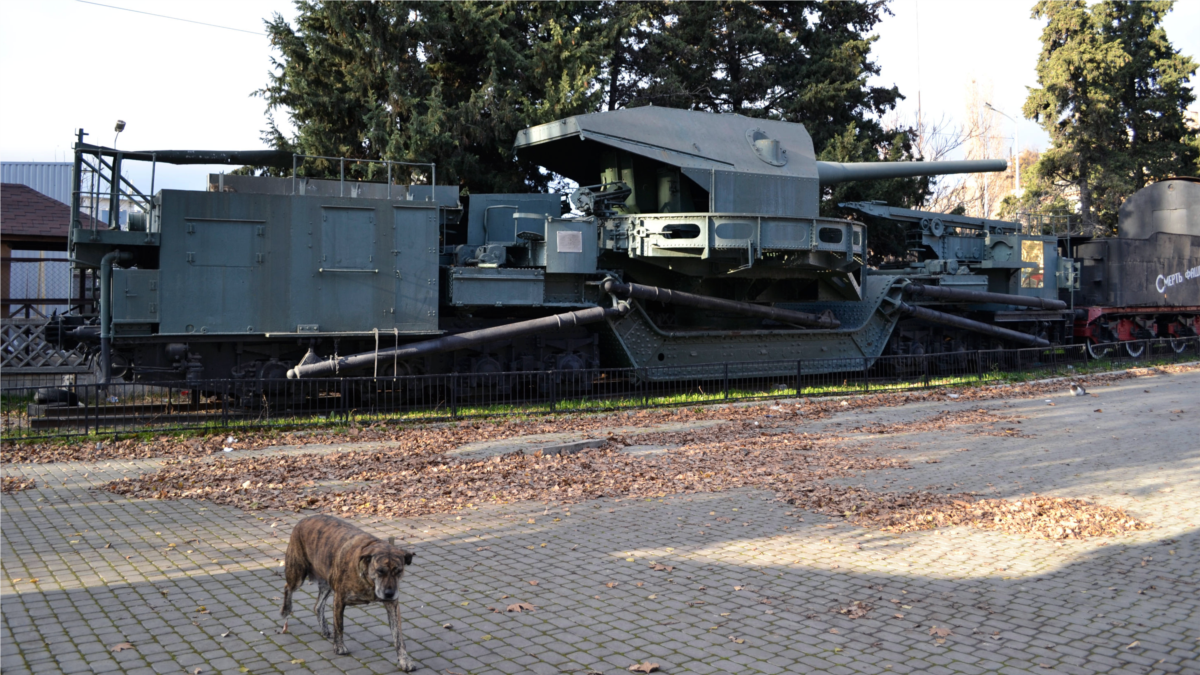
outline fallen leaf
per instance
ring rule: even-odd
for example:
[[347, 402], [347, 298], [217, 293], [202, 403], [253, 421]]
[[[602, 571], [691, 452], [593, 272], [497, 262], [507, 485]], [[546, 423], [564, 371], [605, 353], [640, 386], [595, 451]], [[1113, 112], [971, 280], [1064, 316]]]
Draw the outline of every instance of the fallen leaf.
[[650, 567], [654, 571], [665, 571], [669, 572], [673, 571], [674, 567], [672, 566], [660, 564], [655, 564]]
[[200, 675], [203, 671], [202, 667], [197, 666], [190, 671], [191, 675]]
[[660, 667], [657, 663], [644, 662], [638, 664], [632, 665], [627, 669], [631, 672], [648, 673], [658, 671]]
[[939, 637], [944, 638], [952, 634], [953, 634], [951, 629], [946, 627], [942, 627], [932, 626], [929, 631], [929, 635], [935, 635]]
[[118, 652], [129, 649], [136, 649], [131, 643], [126, 642], [122, 642], [115, 645], [110, 648], [110, 651], [114, 652]]
[[618, 582], [607, 582], [605, 587], [612, 588], [613, 588], [619, 585]]
[[743, 644], [744, 643], [744, 639], [731, 636], [730, 638], [732, 642], [739, 644]]
[[1129, 650], [1139, 645], [1141, 641], [1135, 641], [1125, 647], [1124, 649]]
[[537, 586], [539, 582], [535, 580], [531, 580], [530, 582], [529, 580], [529, 584], [533, 586]]
[[306, 660], [297, 658], [298, 659], [293, 659], [289, 662], [296, 665], [303, 664], [304, 664]]
[[874, 607], [861, 601], [853, 601], [849, 606], [839, 608], [835, 611], [846, 616], [851, 619], [856, 619], [864, 617]]
[[900, 619], [904, 618], [904, 615], [902, 614], [893, 614], [894, 618]]
[[204, 606], [200, 606], [194, 611], [197, 613], [205, 614], [209, 613], [209, 610]]
[[533, 605], [528, 603], [518, 602], [519, 603], [514, 603], [507, 606], [506, 611], [511, 612], [533, 611], [536, 607]]

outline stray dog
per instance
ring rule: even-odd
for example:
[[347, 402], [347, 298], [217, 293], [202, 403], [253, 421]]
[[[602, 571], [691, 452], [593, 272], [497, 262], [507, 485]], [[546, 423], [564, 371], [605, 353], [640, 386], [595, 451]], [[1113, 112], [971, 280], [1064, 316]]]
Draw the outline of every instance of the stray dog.
[[[287, 631], [288, 618], [292, 611], [292, 593], [308, 579], [318, 584], [318, 596], [315, 612], [319, 620], [322, 634], [327, 638], [332, 637], [337, 655], [348, 654], [343, 639], [343, 615], [345, 606], [381, 602], [385, 605], [401, 671], [412, 671], [415, 667], [404, 646], [398, 609], [397, 587], [407, 565], [411, 564], [414, 554], [394, 546], [394, 536], [387, 543], [345, 521], [331, 516], [319, 515], [304, 518], [293, 528], [285, 557], [285, 587], [281, 616], [284, 620], [283, 632]], [[334, 618], [332, 636], [326, 620], [325, 604], [332, 593]]]

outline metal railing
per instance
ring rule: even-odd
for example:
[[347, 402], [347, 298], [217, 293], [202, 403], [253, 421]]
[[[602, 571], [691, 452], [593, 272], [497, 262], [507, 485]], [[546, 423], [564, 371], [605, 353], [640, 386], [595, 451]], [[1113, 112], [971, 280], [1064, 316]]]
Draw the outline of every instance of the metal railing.
[[391, 189], [393, 185], [393, 179], [392, 166], [430, 167], [430, 179], [431, 193], [427, 200], [436, 202], [436, 164], [432, 163], [385, 160], [357, 159], [352, 158], [299, 154], [295, 152], [292, 156], [292, 195], [297, 194], [297, 180], [300, 176], [298, 172], [300, 167], [298, 160], [303, 159], [314, 159], [338, 162], [339, 172], [339, 196], [345, 196], [345, 173], [346, 163], [350, 162], [352, 166], [384, 164], [387, 170], [386, 182], [387, 186], [387, 199], [391, 200]]
[[906, 391], [1087, 373], [1125, 367], [1197, 360], [1200, 356], [1200, 337], [1115, 343], [1097, 360], [1083, 345], [857, 358], [710, 364], [688, 368], [608, 368], [587, 370], [360, 377], [299, 380], [224, 379], [220, 380], [65, 385], [61, 388], [9, 387], [0, 388], [0, 439], [7, 440], [188, 430], [204, 432], [318, 425], [426, 422], [474, 418], [592, 412], [784, 398]]

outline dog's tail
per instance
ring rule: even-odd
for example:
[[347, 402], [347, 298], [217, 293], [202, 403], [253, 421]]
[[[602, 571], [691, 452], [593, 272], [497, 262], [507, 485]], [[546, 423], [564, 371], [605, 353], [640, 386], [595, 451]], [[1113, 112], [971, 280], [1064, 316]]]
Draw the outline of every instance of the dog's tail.
[[283, 633], [287, 631], [287, 619], [292, 613], [292, 595], [311, 575], [311, 564], [303, 545], [303, 539], [294, 529], [285, 553], [284, 566], [285, 588], [280, 614], [284, 621]]

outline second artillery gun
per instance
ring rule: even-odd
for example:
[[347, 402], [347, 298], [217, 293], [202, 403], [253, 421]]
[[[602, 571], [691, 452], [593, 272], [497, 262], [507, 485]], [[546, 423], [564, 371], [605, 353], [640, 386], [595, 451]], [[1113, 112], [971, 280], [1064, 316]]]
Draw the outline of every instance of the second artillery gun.
[[[841, 164], [816, 161], [811, 139], [801, 124], [648, 106], [572, 117], [520, 131], [514, 147], [519, 154], [584, 187], [560, 194], [470, 194], [465, 208], [453, 187], [346, 185], [337, 181], [213, 175], [208, 192], [164, 191], [147, 200], [144, 234], [73, 227], [74, 258], [112, 269], [106, 320], [77, 329], [76, 337], [106, 336], [124, 374], [140, 377], [271, 379], [353, 374], [496, 373], [632, 366], [650, 381], [711, 377], [731, 363], [732, 376], [788, 374], [802, 358], [824, 373], [868, 367], [881, 355], [960, 351], [989, 346], [1046, 346], [1059, 339], [1067, 311], [1057, 294], [1071, 266], [1054, 255], [1054, 238], [1023, 235], [1011, 223], [893, 210], [878, 204], [853, 204], [865, 217], [911, 228], [916, 261], [889, 269], [867, 268], [868, 230], [864, 222], [820, 217], [821, 187], [845, 181], [1005, 170], [1004, 160]], [[78, 144], [75, 156], [115, 157], [117, 151]]]

